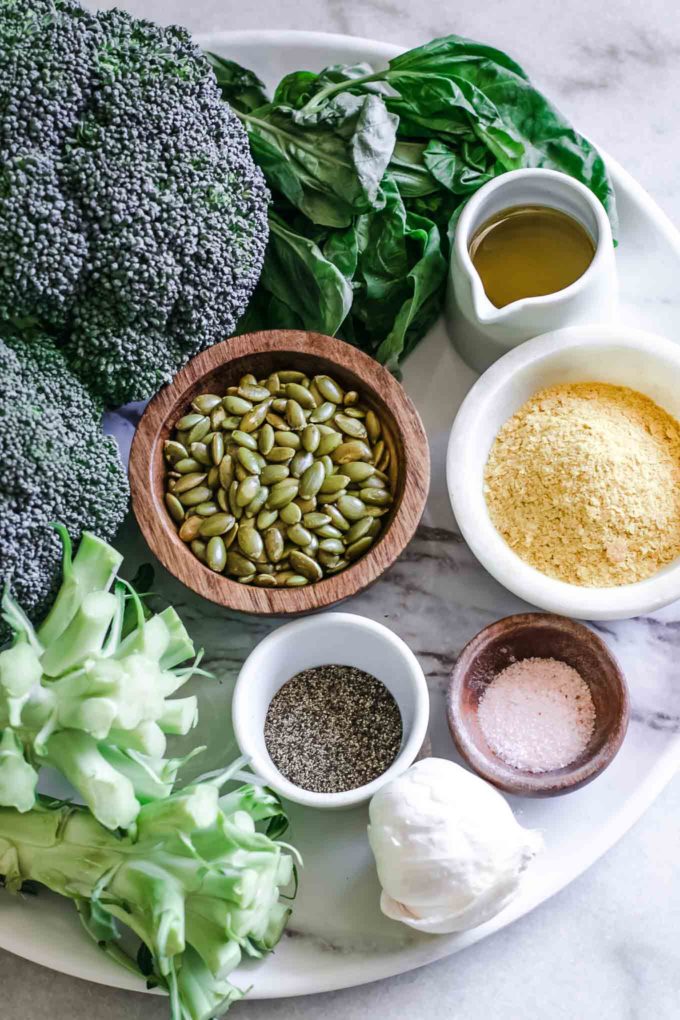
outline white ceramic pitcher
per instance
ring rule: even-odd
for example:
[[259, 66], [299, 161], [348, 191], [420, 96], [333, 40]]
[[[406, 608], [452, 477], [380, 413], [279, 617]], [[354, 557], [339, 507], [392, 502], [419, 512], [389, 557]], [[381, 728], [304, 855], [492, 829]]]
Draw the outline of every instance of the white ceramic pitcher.
[[[569, 325], [586, 322], [601, 323], [610, 322], [616, 314], [618, 289], [613, 241], [608, 217], [601, 203], [589, 189], [566, 174], [546, 169], [522, 169], [504, 174], [487, 183], [469, 200], [458, 221], [452, 251], [446, 310], [449, 333], [455, 347], [470, 366], [481, 372], [509, 350], [532, 337]], [[585, 273], [571, 285], [553, 294], [525, 298], [499, 308], [491, 303], [469, 255], [469, 244], [477, 229], [492, 216], [506, 209], [526, 205], [551, 207], [572, 216], [587, 230], [595, 245], [595, 256]]]

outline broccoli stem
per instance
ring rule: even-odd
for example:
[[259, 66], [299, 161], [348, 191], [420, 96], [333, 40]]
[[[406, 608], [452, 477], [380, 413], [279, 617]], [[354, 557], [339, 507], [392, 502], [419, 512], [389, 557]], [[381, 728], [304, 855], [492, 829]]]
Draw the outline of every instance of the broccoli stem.
[[104, 591], [96, 591], [86, 594], [75, 614], [59, 637], [47, 648], [41, 659], [44, 674], [55, 677], [65, 673], [91, 656], [99, 654], [104, 640], [118, 608], [118, 601], [115, 595]]
[[51, 609], [37, 632], [38, 639], [45, 648], [52, 645], [68, 626], [88, 594], [97, 591], [108, 591], [123, 558], [121, 554], [106, 542], [89, 532], [83, 532], [75, 558], [71, 554], [71, 541], [67, 529], [55, 523], [54, 528], [59, 533], [63, 546], [63, 581]]
[[47, 744], [45, 757], [47, 762], [57, 768], [81, 795], [97, 820], [109, 829], [127, 828], [134, 822], [140, 809], [133, 785], [129, 778], [118, 771], [105, 759], [93, 738], [87, 734], [76, 730], [65, 730], [52, 735]]

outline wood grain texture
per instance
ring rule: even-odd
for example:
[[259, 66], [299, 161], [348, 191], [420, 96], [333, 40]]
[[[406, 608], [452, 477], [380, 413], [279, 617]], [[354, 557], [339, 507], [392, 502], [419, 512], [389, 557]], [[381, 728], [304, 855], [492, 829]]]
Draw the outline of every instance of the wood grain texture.
[[[585, 625], [562, 616], [544, 613], [526, 613], [507, 617], [484, 628], [463, 648], [453, 669], [447, 691], [447, 715], [449, 727], [458, 750], [474, 771], [504, 791], [523, 796], [552, 796], [570, 792], [592, 781], [610, 764], [622, 744], [628, 725], [630, 709], [627, 685], [621, 668], [605, 643]], [[478, 706], [486, 688], [496, 675], [513, 662], [532, 657], [552, 658], [566, 663], [576, 670], [589, 686], [596, 712], [595, 729], [584, 752], [567, 767], [539, 773], [532, 773], [509, 766], [493, 752], [486, 741], [478, 719]]]
[[[132, 444], [129, 466], [133, 510], [140, 528], [153, 553], [170, 573], [204, 598], [238, 612], [272, 615], [300, 614], [327, 607], [348, 598], [370, 585], [394, 562], [412, 538], [423, 512], [429, 487], [430, 465], [428, 442], [420, 417], [402, 387], [385, 368], [349, 344], [320, 334], [294, 330], [274, 330], [238, 336], [211, 347], [191, 360], [150, 402], [141, 419]], [[344, 388], [358, 390], [364, 403], [378, 413], [383, 427], [383, 437], [391, 452], [390, 479], [395, 500], [379, 541], [361, 558], [343, 572], [300, 589], [268, 589], [237, 583], [203, 565], [180, 539], [164, 504], [164, 477], [163, 442], [170, 437], [175, 421], [189, 410], [192, 399], [204, 392], [223, 393], [245, 373], [252, 372], [259, 379], [286, 367], [312, 374], [332, 374]]]

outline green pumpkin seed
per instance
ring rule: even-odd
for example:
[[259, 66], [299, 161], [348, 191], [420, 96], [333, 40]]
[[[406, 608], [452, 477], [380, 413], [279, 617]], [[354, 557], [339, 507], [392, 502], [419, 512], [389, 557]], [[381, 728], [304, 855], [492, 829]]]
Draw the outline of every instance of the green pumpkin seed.
[[340, 561], [340, 557], [334, 554], [325, 552], [319, 548], [318, 557], [319, 563], [328, 569], [335, 567]]
[[289, 525], [294, 525], [300, 522], [302, 516], [302, 512], [298, 505], [294, 502], [291, 502], [282, 508], [279, 515], [284, 524]]
[[332, 418], [336, 411], [336, 406], [334, 403], [326, 401], [316, 408], [310, 415], [310, 422], [316, 424], [324, 423]]
[[337, 413], [334, 418], [334, 422], [341, 431], [352, 438], [363, 439], [367, 438], [367, 429], [361, 421], [341, 413]]
[[305, 450], [298, 450], [295, 454], [290, 463], [290, 471], [292, 476], [299, 478], [304, 474], [306, 470], [314, 464], [314, 459], [313, 454]]
[[204, 420], [204, 415], [201, 413], [189, 413], [179, 419], [175, 424], [175, 429], [178, 431], [189, 431]]
[[390, 508], [388, 507], [366, 506], [365, 512], [366, 516], [373, 518], [381, 517], [388, 513]]
[[335, 574], [340, 572], [345, 569], [350, 565], [350, 561], [346, 558], [341, 558], [332, 566], [327, 567], [328, 574]]
[[352, 390], [347, 392], [344, 397], [343, 402], [345, 406], [353, 405], [357, 403], [359, 399], [359, 395], [356, 391]]
[[320, 441], [316, 453], [319, 457], [331, 454], [342, 445], [343, 439], [340, 433], [333, 432], [326, 435], [322, 433]]
[[192, 407], [201, 415], [209, 415], [211, 411], [221, 404], [221, 397], [215, 394], [202, 394], [196, 398], [192, 403]]
[[[291, 567], [298, 574], [310, 581], [319, 581], [323, 575], [321, 568], [311, 557], [299, 550], [293, 550], [290, 555]], [[286, 584], [292, 587], [290, 578]]]
[[250, 475], [239, 483], [236, 498], [237, 505], [242, 508], [248, 505], [257, 493], [260, 487], [260, 482], [257, 476]]
[[327, 455], [322, 455], [324, 456], [319, 457], [320, 462], [323, 463], [326, 477], [330, 476], [335, 470], [335, 466], [332, 461], [331, 457]]
[[240, 447], [246, 448], [251, 451], [256, 451], [258, 447], [258, 443], [256, 437], [249, 433], [236, 428], [232, 434], [232, 440]]
[[259, 533], [255, 528], [245, 528], [241, 527], [238, 532], [237, 539], [240, 550], [249, 560], [256, 560], [262, 553], [264, 549], [264, 544], [262, 538]]
[[286, 463], [292, 459], [295, 454], [295, 450], [289, 447], [279, 446], [274, 446], [266, 457], [268, 461], [275, 464]]
[[287, 403], [287, 399], [284, 397], [276, 397], [272, 402], [271, 406], [273, 411], [277, 412], [279, 414], [284, 414], [286, 409]]
[[374, 474], [362, 482], [356, 483], [357, 487], [362, 488], [371, 488], [384, 490], [386, 487], [385, 483], [375, 471]]
[[241, 416], [239, 415], [232, 415], [225, 418], [221, 424], [221, 428], [225, 431], [230, 431], [238, 429], [240, 424]]
[[289, 479], [285, 480], [275, 484], [271, 489], [269, 498], [266, 503], [267, 509], [280, 509], [289, 504], [298, 493], [299, 484], [297, 480]]
[[284, 540], [280, 531], [275, 528], [271, 528], [266, 531], [264, 538], [264, 545], [268, 556], [272, 563], [277, 563], [282, 559], [284, 552]]
[[292, 448], [294, 450], [298, 450], [301, 444], [301, 439], [299, 435], [287, 430], [285, 431], [278, 431], [274, 433], [277, 446]]
[[249, 518], [256, 517], [263, 508], [269, 496], [270, 489], [266, 486], [261, 485], [256, 495], [246, 508], [246, 516]]
[[197, 461], [202, 465], [207, 467], [211, 465], [212, 461], [210, 452], [205, 444], [201, 442], [192, 443], [190, 447], [191, 457]]
[[328, 514], [319, 512], [310, 512], [304, 514], [302, 519], [305, 526], [310, 529], [314, 530], [323, 526], [331, 523], [331, 518]]
[[342, 496], [338, 500], [338, 508], [345, 518], [351, 521], [355, 521], [360, 519], [366, 515], [366, 505], [362, 500], [355, 496], [347, 494]]
[[283, 370], [278, 372], [278, 376], [281, 383], [300, 382], [306, 378], [304, 372], [297, 370]]
[[345, 495], [347, 491], [346, 489], [340, 489], [335, 492], [329, 493], [319, 493], [317, 497], [318, 502], [324, 506], [324, 510], [328, 504], [335, 503], [339, 500], [340, 497]]
[[351, 561], [356, 559], [367, 551], [373, 543], [373, 538], [367, 534], [347, 547], [346, 554], [347, 558]]
[[191, 472], [176, 480], [173, 491], [177, 496], [194, 488], [204, 482], [207, 477], [207, 473], [201, 472]]
[[245, 447], [239, 447], [236, 455], [239, 462], [249, 474], [259, 475], [262, 469], [260, 462], [255, 453], [251, 450]]
[[207, 417], [202, 417], [200, 421], [191, 428], [187, 437], [190, 448], [192, 443], [197, 443], [204, 439], [208, 434], [210, 430], [210, 419]]
[[304, 498], [309, 498], [317, 495], [325, 478], [325, 469], [323, 464], [317, 461], [307, 468], [302, 475], [300, 483], [300, 495]]
[[342, 403], [343, 397], [343, 392], [336, 382], [330, 377], [326, 375], [317, 375], [314, 379], [316, 385], [324, 400], [337, 404]]
[[375, 445], [373, 449], [372, 457], [371, 459], [376, 466], [382, 457], [385, 450], [385, 445], [384, 440], [380, 439]]
[[317, 506], [317, 497], [303, 498], [299, 496], [295, 498], [295, 503], [299, 508], [302, 514], [313, 512]]
[[281, 388], [281, 381], [278, 373], [272, 373], [268, 378], [266, 384], [267, 388], [272, 395], [278, 393]]
[[320, 489], [321, 493], [331, 493], [336, 492], [341, 489], [345, 489], [350, 481], [349, 477], [344, 474], [333, 474], [323, 479]]
[[286, 430], [288, 427], [287, 421], [279, 415], [271, 411], [266, 414], [266, 420], [275, 430]]
[[343, 473], [348, 477], [351, 482], [356, 483], [362, 482], [374, 475], [375, 471], [374, 465], [360, 461], [353, 461], [343, 466]]
[[265, 421], [268, 411], [268, 403], [265, 402], [258, 405], [254, 408], [243, 415], [240, 424], [240, 430], [247, 433], [255, 432]]
[[225, 410], [221, 403], [210, 412], [210, 416], [211, 428], [214, 430], [220, 429], [227, 416]]
[[286, 407], [286, 419], [291, 429], [295, 431], [299, 431], [305, 427], [307, 423], [306, 417], [303, 409], [297, 401], [288, 399]]
[[342, 531], [333, 525], [325, 525], [316, 529], [317, 536], [321, 539], [342, 538]]
[[274, 430], [271, 425], [265, 422], [260, 429], [257, 442], [260, 453], [266, 457], [273, 447], [275, 443], [275, 435]]
[[366, 414], [365, 423], [369, 439], [372, 445], [376, 444], [380, 437], [382, 432], [382, 428], [379, 420], [376, 414], [371, 409]]
[[164, 443], [164, 454], [166, 459], [169, 463], [174, 464], [183, 459], [187, 458], [188, 452], [184, 445], [174, 440], [166, 440]]
[[393, 496], [386, 489], [372, 487], [368, 488], [364, 488], [360, 490], [360, 496], [364, 503], [375, 506], [389, 506], [393, 501]]
[[287, 535], [288, 539], [299, 546], [308, 546], [312, 539], [311, 533], [301, 524], [297, 523], [288, 528]]
[[223, 512], [229, 512], [230, 510], [227, 491], [221, 488], [217, 489], [217, 496], [216, 496], [219, 507]]
[[362, 407], [358, 405], [354, 406], [344, 406], [344, 413], [349, 417], [359, 419], [365, 419], [367, 411]]
[[273, 574], [265, 573], [255, 575], [254, 582], [257, 586], [266, 588], [275, 587], [277, 583], [276, 578]]
[[250, 401], [235, 395], [226, 395], [222, 401], [222, 405], [229, 414], [242, 416], [251, 410], [253, 406]]
[[247, 478], [249, 474], [240, 462], [236, 461], [234, 468], [234, 474], [237, 481], [240, 482], [244, 481]]
[[289, 476], [290, 470], [286, 464], [268, 464], [262, 469], [261, 476], [261, 481], [265, 484], [269, 485], [283, 480]]
[[207, 480], [206, 484], [207, 484], [209, 488], [214, 489], [218, 486], [219, 476], [219, 470], [217, 466], [213, 466], [208, 473]]
[[257, 380], [256, 376], [252, 373], [245, 373], [239, 381], [239, 386], [257, 385]]
[[228, 491], [228, 498], [230, 510], [234, 515], [237, 520], [241, 517], [243, 512], [237, 501], [236, 497], [238, 492], [239, 482], [234, 479], [231, 484]]
[[368, 534], [372, 524], [372, 518], [366, 516], [359, 519], [347, 530], [344, 539], [347, 544], [351, 544]]
[[232, 456], [230, 454], [226, 454], [223, 458], [219, 466], [218, 472], [220, 484], [224, 490], [228, 491], [234, 477], [234, 465]]
[[304, 449], [311, 453], [315, 452], [318, 448], [321, 436], [318, 427], [313, 424], [308, 424], [303, 430], [301, 435], [302, 445]]
[[224, 512], [220, 513], [219, 512], [204, 520], [200, 525], [199, 531], [201, 536], [205, 537], [222, 536], [232, 528], [235, 523], [233, 515]]
[[210, 448], [212, 459], [214, 465], [219, 465], [224, 455], [224, 439], [222, 433], [215, 433], [211, 441]]
[[225, 545], [228, 550], [235, 540], [236, 540], [239, 529], [239, 524], [235, 523], [232, 528], [228, 531], [224, 537]]
[[185, 512], [181, 502], [173, 493], [165, 493], [165, 503], [169, 513], [173, 520], [177, 523], [181, 523], [185, 517]]
[[190, 544], [191, 550], [198, 559], [202, 562], [206, 563], [206, 543], [198, 539], [194, 539]]
[[240, 578], [249, 576], [256, 573], [254, 564], [240, 553], [230, 548], [227, 553], [226, 567], [229, 574]]
[[208, 517], [215, 514], [220, 510], [218, 506], [213, 500], [207, 500], [196, 505], [194, 508], [195, 513], [202, 517]]
[[186, 474], [196, 472], [200, 472], [201, 466], [194, 458], [186, 457], [176, 461], [173, 466], [175, 471], [181, 474]]
[[271, 395], [268, 389], [255, 384], [250, 383], [245, 385], [241, 384], [238, 389], [238, 396], [253, 403], [258, 403], [270, 399]]
[[319, 544], [319, 550], [337, 555], [343, 554], [345, 547], [343, 543], [340, 539], [322, 539]]
[[347, 442], [342, 443], [333, 450], [332, 457], [334, 463], [343, 465], [351, 462], [365, 460], [371, 460], [372, 456], [372, 452], [366, 443], [358, 439], [354, 439]]
[[257, 528], [262, 532], [264, 532], [274, 524], [278, 517], [278, 511], [264, 508], [258, 513], [256, 523]]
[[302, 408], [312, 410], [317, 406], [313, 396], [308, 389], [297, 383], [287, 383], [285, 392], [288, 399], [297, 402]]
[[318, 538], [314, 535], [312, 535], [311, 540], [306, 546], [302, 547], [302, 551], [307, 555], [314, 559], [316, 558], [319, 546], [319, 542]]
[[179, 536], [182, 541], [189, 543], [198, 537], [200, 529], [204, 522], [204, 519], [196, 515], [191, 515], [184, 520], [179, 530]]
[[306, 586], [309, 582], [308, 578], [300, 574], [293, 574], [288, 576], [285, 582], [285, 587], [301, 587]]
[[334, 504], [329, 504], [324, 507], [324, 511], [331, 519], [331, 523], [342, 532], [346, 532], [350, 529], [350, 524], [337, 508]]

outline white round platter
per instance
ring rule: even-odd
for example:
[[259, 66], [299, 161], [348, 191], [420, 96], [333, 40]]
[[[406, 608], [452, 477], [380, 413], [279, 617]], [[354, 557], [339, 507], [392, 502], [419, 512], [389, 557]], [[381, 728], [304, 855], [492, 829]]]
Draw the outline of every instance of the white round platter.
[[[565, 886], [612, 846], [647, 808], [680, 764], [680, 691], [676, 665], [680, 650], [680, 603], [653, 616], [595, 627], [616, 652], [630, 681], [633, 712], [627, 739], [614, 764], [591, 785], [566, 797], [537, 801], [509, 798], [522, 824], [543, 830], [547, 851], [533, 864], [520, 897], [492, 921], [472, 931], [452, 936], [422, 936], [382, 917], [378, 907], [379, 890], [365, 836], [366, 809], [330, 814], [292, 807], [290, 838], [306, 859], [288, 932], [271, 958], [234, 974], [235, 983], [252, 987], [251, 997], [283, 997], [348, 987], [397, 974], [452, 954], [504, 927]], [[454, 414], [475, 377], [457, 358], [440, 323], [410, 358], [404, 372], [405, 386], [424, 418], [433, 451], [433, 487], [424, 524], [404, 556], [378, 584], [342, 608], [386, 623], [412, 647], [428, 676], [432, 703], [431, 732], [434, 754], [455, 758], [444, 717], [444, 686], [458, 650], [486, 623], [527, 607], [493, 581], [476, 562], [457, 533], [448, 502], [444, 465], [447, 439]], [[614, 160], [609, 159], [620, 212], [618, 261], [624, 322], [680, 339], [680, 235], [647, 194]], [[240, 665], [255, 643], [277, 624], [250, 618], [230, 618], [220, 609], [193, 596], [158, 568], [155, 590], [176, 605], [219, 681], [194, 681], [203, 714], [196, 740], [210, 745], [198, 769], [204, 771], [229, 761], [235, 752], [228, 719], [231, 689]], [[142, 990], [143, 984], [106, 958], [82, 931], [71, 903], [47, 894], [22, 899], [0, 894], [0, 947], [64, 973], [118, 987]], [[391, 45], [344, 36], [299, 32], [242, 32], [204, 37], [198, 42], [256, 71], [271, 86], [290, 71], [366, 60], [380, 66], [399, 51]], [[132, 523], [120, 541], [130, 569], [151, 557]], [[137, 413], [129, 408], [109, 418], [109, 426], [127, 450]]]

